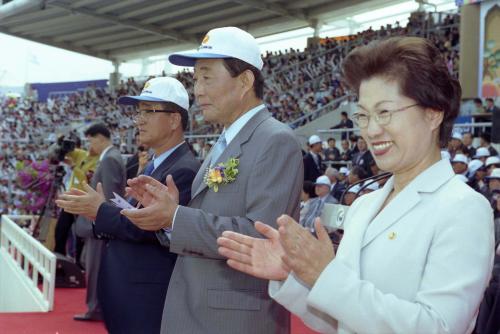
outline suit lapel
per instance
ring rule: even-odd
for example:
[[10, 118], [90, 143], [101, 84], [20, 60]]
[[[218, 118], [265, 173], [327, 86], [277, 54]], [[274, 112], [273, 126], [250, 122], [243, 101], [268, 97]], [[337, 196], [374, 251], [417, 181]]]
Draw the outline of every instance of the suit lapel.
[[387, 196], [390, 192], [393, 186], [393, 177], [386, 182], [383, 188], [369, 196], [372, 198], [361, 198], [355, 209], [351, 210], [352, 214], [347, 221], [349, 225], [345, 226], [345, 232], [338, 250], [337, 257], [347, 263], [359, 276], [360, 268], [360, 255], [361, 249], [367, 228], [379, 211]]
[[160, 180], [160, 179], [166, 170], [170, 169], [173, 164], [177, 161], [179, 157], [186, 153], [189, 149], [188, 144], [184, 143], [181, 145], [170, 154], [159, 166], [153, 170], [153, 172], [150, 176], [163, 183], [164, 183], [165, 180]]
[[[421, 201], [421, 193], [431, 193], [436, 191], [455, 175], [448, 160], [440, 160], [420, 174], [403, 189], [378, 215], [373, 221], [372, 225], [365, 235], [362, 247], [366, 246], [378, 236], [400, 220], [406, 214]], [[391, 177], [390, 189], [386, 189], [387, 183], [383, 189], [385, 190], [382, 202], [379, 207], [380, 208], [393, 187], [392, 181], [394, 177]]]
[[203, 179], [208, 168], [216, 165], [222, 162], [226, 162], [230, 158], [238, 158], [242, 155], [242, 150], [241, 146], [245, 144], [248, 141], [258, 125], [271, 116], [265, 107], [254, 116], [248, 121], [226, 148], [215, 162], [211, 162], [211, 153], [208, 155], [197, 174], [193, 183], [192, 199], [193, 199], [203, 191], [207, 186]]
[[[420, 202], [421, 198], [417, 191], [408, 186], [400, 193], [378, 214], [372, 222], [370, 227], [365, 235], [362, 247], [364, 247], [370, 243], [375, 238], [394, 224], [409, 211]], [[380, 205], [381, 206], [389, 194], [387, 193]]]

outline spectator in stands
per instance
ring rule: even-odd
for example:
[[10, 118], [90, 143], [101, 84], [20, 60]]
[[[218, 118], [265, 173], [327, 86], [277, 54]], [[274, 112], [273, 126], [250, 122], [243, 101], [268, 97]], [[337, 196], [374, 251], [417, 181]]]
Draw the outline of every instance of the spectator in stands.
[[494, 254], [493, 219], [488, 201], [454, 177], [449, 161], [441, 159], [440, 148], [448, 143], [454, 121], [458, 115], [461, 91], [459, 83], [449, 73], [438, 49], [427, 40], [406, 37], [385, 39], [355, 49], [342, 64], [346, 81], [359, 97], [359, 112], [354, 119], [360, 128], [361, 134], [368, 142], [381, 169], [394, 172], [393, 176], [382, 189], [360, 197], [350, 208], [344, 223], [345, 233], [336, 255], [332, 244], [320, 222], [316, 223], [318, 239], [312, 236], [289, 217], [278, 218], [279, 231], [255, 225], [268, 239], [246, 237], [227, 231], [219, 241], [220, 253], [229, 258], [228, 264], [233, 268], [264, 279], [270, 279], [269, 294], [314, 329], [323, 333], [398, 332], [410, 333], [435, 332], [465, 333], [471, 331], [475, 323], [478, 308], [490, 276]]
[[315, 230], [314, 225], [315, 219], [321, 216], [323, 209], [325, 203], [335, 204], [339, 202], [330, 194], [331, 188], [331, 184], [330, 179], [325, 175], [321, 175], [323, 176], [319, 176], [314, 184], [315, 188], [315, 193], [317, 197], [311, 200], [300, 224], [312, 232]]
[[459, 153], [454, 156], [451, 161], [454, 172], [458, 175], [466, 175], [468, 170], [468, 162], [469, 164], [468, 158], [464, 155]]
[[498, 156], [491, 156], [487, 158], [485, 162], [486, 172], [488, 176], [491, 175], [492, 171], [496, 168], [500, 168], [500, 157]]
[[484, 163], [486, 162], [487, 158], [491, 155], [489, 149], [485, 147], [479, 147], [478, 149], [477, 147], [476, 153], [474, 157], [474, 159], [477, 159]]
[[488, 113], [494, 114], [498, 112], [500, 112], [499, 108], [496, 105], [495, 107], [494, 100], [491, 98], [487, 98], [486, 101], [485, 112]]
[[316, 135], [312, 135], [308, 140], [309, 152], [305, 155], [303, 159], [304, 169], [304, 179], [312, 182], [316, 181], [317, 178], [322, 175], [324, 170], [322, 162], [323, 162], [322, 155], [322, 142], [320, 137]]
[[343, 139], [341, 142], [342, 152], [340, 153], [341, 157], [341, 160], [345, 161], [349, 161], [352, 160], [352, 155], [353, 153], [350, 147], [350, 144], [348, 140], [347, 139]]
[[325, 157], [325, 160], [330, 161], [339, 161], [340, 159], [340, 153], [337, 147], [336, 146], [336, 142], [335, 138], [328, 138], [327, 142], [329, 147], [325, 149], [323, 153]]
[[354, 166], [360, 167], [365, 171], [366, 177], [374, 176], [370, 167], [373, 160], [373, 157], [371, 153], [368, 149], [366, 142], [362, 137], [359, 137], [357, 143], [358, 152], [353, 156], [352, 161]]
[[330, 194], [332, 196], [339, 202], [342, 195], [346, 188], [346, 186], [339, 178], [339, 172], [336, 168], [330, 167], [328, 167], [325, 172], [325, 174], [329, 179], [331, 183], [331, 187]]
[[347, 177], [348, 185], [352, 185], [357, 182], [366, 178], [367, 174], [363, 167], [359, 166], [353, 166], [349, 171], [349, 173]]
[[498, 153], [496, 149], [492, 146], [491, 145], [491, 136], [487, 133], [482, 133], [480, 136], [480, 147], [489, 149], [488, 150], [490, 156], [494, 156], [498, 155]]
[[475, 148], [472, 144], [473, 144], [473, 137], [471, 132], [464, 132], [463, 135], [463, 153], [469, 157], [469, 158], [473, 158], [474, 157], [476, 153], [476, 149]]
[[483, 105], [483, 100], [482, 102], [481, 98], [474, 98], [473, 103], [475, 108], [474, 113], [479, 114], [481, 114], [485, 112], [485, 109]]
[[303, 220], [305, 214], [309, 209], [309, 205], [312, 199], [317, 197], [316, 193], [315, 192], [315, 186], [313, 182], [309, 181], [305, 180], [307, 181], [304, 181], [302, 190], [301, 194], [300, 213], [300, 220]]
[[500, 168], [496, 168], [492, 171], [491, 175], [485, 177], [485, 178], [487, 182], [487, 193], [486, 195], [491, 204], [494, 209], [496, 208], [496, 202], [498, 198], [499, 196], [500, 198]]
[[[353, 127], [353, 121], [348, 117], [348, 113], [346, 111], [342, 111], [341, 114], [341, 121], [336, 125], [330, 128], [333, 129], [352, 129]], [[351, 136], [351, 132], [342, 132], [341, 137], [342, 140], [349, 138]]]
[[459, 153], [463, 153], [463, 142], [462, 144], [463, 137], [461, 133], [457, 131], [453, 131], [451, 139], [448, 148], [448, 150], [452, 158], [453, 158], [455, 154]]

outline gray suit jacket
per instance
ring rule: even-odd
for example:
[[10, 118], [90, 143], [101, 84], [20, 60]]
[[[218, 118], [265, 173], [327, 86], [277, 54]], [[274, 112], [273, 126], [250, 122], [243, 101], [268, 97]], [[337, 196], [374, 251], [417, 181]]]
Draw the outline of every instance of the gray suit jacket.
[[[99, 163], [89, 185], [96, 190], [97, 183], [101, 182], [106, 200], [114, 197], [113, 192], [122, 195], [124, 194], [126, 179], [125, 166], [119, 150], [113, 146], [106, 153], [103, 158]], [[75, 227], [76, 234], [81, 237], [89, 237], [93, 238], [95, 237], [93, 232], [92, 225], [84, 216], [78, 216]]]
[[225, 229], [259, 237], [252, 223], [259, 220], [276, 228], [276, 218], [285, 213], [299, 219], [299, 200], [303, 179], [303, 166], [300, 145], [290, 128], [271, 117], [265, 108], [256, 114], [240, 131], [215, 163], [225, 162], [230, 158], [239, 158], [238, 175], [233, 183], [220, 186], [217, 193], [208, 188], [202, 180], [211, 158], [205, 160], [193, 183], [190, 207], [179, 207], [176, 214], [171, 239], [170, 251], [179, 254], [168, 289], [162, 322], [162, 333], [218, 334], [231, 333], [289, 333], [289, 313], [270, 299], [267, 293], [268, 282], [233, 270], [218, 253], [216, 240]]

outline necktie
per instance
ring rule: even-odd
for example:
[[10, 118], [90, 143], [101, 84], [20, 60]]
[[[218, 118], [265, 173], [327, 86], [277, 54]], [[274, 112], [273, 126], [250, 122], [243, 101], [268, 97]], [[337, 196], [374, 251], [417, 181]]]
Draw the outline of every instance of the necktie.
[[[154, 170], [154, 164], [152, 159], [146, 166], [141, 174], [142, 175], [150, 176]], [[137, 201], [135, 198], [131, 197], [128, 200], [128, 201], [131, 205], [136, 206], [137, 202]]]
[[211, 158], [211, 162], [212, 166], [216, 162], [227, 146], [227, 144], [224, 133], [222, 133], [218, 139], [212, 150]]
[[150, 176], [152, 173], [154, 169], [154, 164], [152, 159], [146, 166], [144, 170], [143, 175]]

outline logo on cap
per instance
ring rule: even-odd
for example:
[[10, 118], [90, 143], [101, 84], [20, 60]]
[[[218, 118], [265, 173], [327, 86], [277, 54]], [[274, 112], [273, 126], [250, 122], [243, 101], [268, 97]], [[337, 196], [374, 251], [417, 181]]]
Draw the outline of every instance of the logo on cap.
[[201, 44], [205, 44], [208, 43], [209, 39], [209, 35], [207, 35], [209, 34], [205, 35], [203, 39]]

